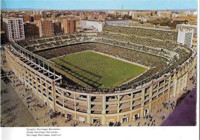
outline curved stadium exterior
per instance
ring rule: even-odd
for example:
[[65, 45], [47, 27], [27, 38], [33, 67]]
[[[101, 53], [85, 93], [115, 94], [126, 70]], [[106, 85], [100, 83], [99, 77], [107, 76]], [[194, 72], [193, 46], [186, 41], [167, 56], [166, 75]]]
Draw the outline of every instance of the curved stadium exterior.
[[[23, 84], [32, 89], [33, 92], [55, 111], [63, 112], [66, 116], [70, 115], [74, 120], [78, 120], [87, 123], [93, 123], [98, 122], [103, 125], [107, 125], [111, 122], [127, 122], [135, 120], [159, 108], [163, 102], [169, 101], [173, 97], [178, 96], [183, 89], [187, 87], [188, 79], [195, 73], [196, 61], [196, 51], [176, 43], [177, 37], [177, 32], [130, 27], [106, 26], [103, 32], [99, 33], [80, 33], [51, 37], [41, 38], [33, 40], [29, 40], [14, 42], [7, 46], [5, 49], [6, 58], [13, 71]], [[86, 50], [91, 50], [110, 55], [147, 66], [149, 68], [146, 72], [132, 80], [127, 81], [122, 84], [112, 88], [107, 89], [95, 87], [93, 85], [89, 85], [84, 81], [65, 72], [52, 61], [50, 59], [63, 55], [73, 54], [73, 53], [85, 51]]]

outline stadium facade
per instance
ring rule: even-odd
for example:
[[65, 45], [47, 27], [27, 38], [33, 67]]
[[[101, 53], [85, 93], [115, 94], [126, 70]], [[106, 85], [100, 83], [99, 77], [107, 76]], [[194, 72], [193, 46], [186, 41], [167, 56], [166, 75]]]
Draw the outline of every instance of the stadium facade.
[[[63, 77], [59, 70], [54, 63], [47, 59], [34, 53], [34, 51], [30, 51], [30, 48], [37, 48], [36, 45], [41, 46], [40, 39], [28, 41], [14, 42], [4, 48], [7, 62], [21, 82], [27, 87], [32, 89], [33, 92], [55, 111], [63, 112], [67, 117], [71, 116], [74, 120], [78, 120], [84, 123], [96, 123], [98, 122], [103, 125], [109, 125], [110, 122], [114, 123], [119, 122], [123, 123], [136, 120], [157, 109], [161, 106], [163, 102], [167, 102], [172, 98], [180, 95], [181, 91], [186, 88], [189, 80], [196, 71], [196, 52], [190, 48], [183, 46], [176, 46], [178, 51], [181, 47], [188, 52], [191, 52], [186, 59], [179, 64], [176, 63], [175, 67], [163, 73], [161, 73], [157, 76], [141, 82], [135, 86], [131, 86], [128, 88], [105, 92], [102, 90], [92, 91], [94, 90], [83, 90], [76, 88], [63, 87]], [[92, 42], [116, 46], [116, 41], [119, 47], [121, 42], [130, 45], [131, 41], [117, 40], [112, 39], [112, 35], [111, 28], [107, 28], [103, 33], [84, 33], [70, 34], [73, 38], [68, 35], [58, 36], [47, 38], [43, 38], [43, 40], [52, 40], [56, 43], [56, 38], [60, 38], [60, 40], [67, 44], [55, 45], [54, 47], [46, 48], [45, 49], [49, 49], [62, 47], [68, 45]], [[144, 37], [151, 37], [147, 32], [152, 33], [158, 37], [163, 37], [167, 40], [173, 36], [168, 36], [168, 34], [174, 34], [176, 41], [177, 33], [174, 32], [135, 28], [133, 32], [136, 34], [144, 34]], [[159, 57], [165, 58], [170, 63], [174, 61], [175, 56], [180, 59], [181, 57], [169, 49], [166, 55], [151, 53]], [[147, 48], [153, 50], [144, 53], [149, 53], [152, 51], [158, 51], [163, 52], [163, 47], [160, 43], [161, 49]], [[116, 29], [121, 30], [122, 27], [113, 27], [116, 33]], [[127, 33], [120, 32], [120, 37]], [[104, 34], [111, 34], [110, 38]], [[135, 51], [143, 51], [135, 48]], [[126, 31], [131, 31], [128, 29], [123, 29]], [[145, 48], [145, 45], [140, 46]], [[164, 50], [167, 50], [164, 45]]]

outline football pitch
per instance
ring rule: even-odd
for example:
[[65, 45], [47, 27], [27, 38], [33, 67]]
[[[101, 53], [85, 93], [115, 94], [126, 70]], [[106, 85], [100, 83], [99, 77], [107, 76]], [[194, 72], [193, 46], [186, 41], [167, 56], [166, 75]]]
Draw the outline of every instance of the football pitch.
[[85, 51], [77, 53], [76, 53], [61, 57], [53, 59], [52, 61], [56, 63], [57, 66], [65, 72], [67, 77], [71, 77], [72, 80], [81, 84], [79, 81], [81, 81], [86, 84], [96, 88], [113, 88], [143, 73], [147, 70], [147, 68], [130, 63], [117, 59], [101, 54], [91, 51]]

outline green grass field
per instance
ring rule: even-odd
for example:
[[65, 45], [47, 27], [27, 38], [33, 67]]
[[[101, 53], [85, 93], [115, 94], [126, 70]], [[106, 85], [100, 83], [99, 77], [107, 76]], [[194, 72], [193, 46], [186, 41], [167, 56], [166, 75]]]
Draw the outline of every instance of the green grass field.
[[73, 79], [77, 79], [79, 80], [75, 82], [81, 81], [93, 87], [104, 88], [112, 88], [117, 86], [139, 75], [147, 70], [148, 69], [137, 65], [136, 65], [129, 63], [107, 56], [103, 55], [90, 51], [85, 51], [83, 52], [77, 53], [58, 58], [53, 59], [52, 61], [56, 63], [59, 67], [69, 75], [76, 78]]

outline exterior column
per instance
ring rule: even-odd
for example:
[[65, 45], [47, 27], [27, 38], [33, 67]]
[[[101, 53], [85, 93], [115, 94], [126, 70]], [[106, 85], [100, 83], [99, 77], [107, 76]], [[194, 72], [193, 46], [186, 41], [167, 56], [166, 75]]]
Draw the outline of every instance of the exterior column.
[[37, 92], [38, 94], [38, 84], [39, 80], [38, 82], [38, 76], [36, 77], [35, 75], [36, 85], [36, 89], [35, 89]]
[[177, 87], [177, 77], [175, 73], [174, 77], [175, 75], [174, 80], [174, 86], [173, 97], [177, 96], [176, 95]]
[[180, 80], [178, 81], [177, 79], [178, 85], [177, 83], [178, 87], [177, 85], [177, 91], [176, 91], [178, 94], [179, 96], [180, 94], [181, 89], [182, 91], [183, 83], [183, 79], [185, 78], [182, 77], [178, 79]]
[[170, 100], [170, 93], [171, 81], [171, 76], [169, 76], [168, 89], [168, 94], [167, 92], [168, 96], [168, 100]]
[[75, 117], [75, 121], [77, 119], [76, 108], [76, 94], [74, 93], [73, 92], [74, 96], [74, 105]]
[[[48, 85], [49, 85], [46, 79], [45, 81], [41, 80], [41, 78], [40, 77], [40, 85], [42, 85], [44, 82], [46, 86], [46, 93], [48, 94], [49, 93], [49, 89]], [[53, 101], [54, 99], [53, 93], [52, 92]], [[42, 86], [40, 86], [40, 87], [41, 87]], [[55, 99], [56, 99], [56, 98], [55, 97]]]
[[63, 100], [63, 106], [62, 110], [65, 115], [65, 112], [64, 107], [65, 109], [64, 105], [65, 103], [64, 92], [62, 90], [61, 96]]
[[87, 95], [87, 123], [90, 124], [91, 122], [91, 115], [90, 117], [91, 111], [91, 96], [89, 95]]
[[[48, 75], [46, 76], [49, 76], [50, 72], [49, 74], [50, 69], [49, 65], [47, 65], [47, 69]], [[46, 68], [44, 66], [44, 62], [43, 64], [43, 68]]]
[[141, 106], [140, 117], [143, 118], [144, 116], [144, 99], [145, 93], [145, 89], [143, 89], [141, 95]]
[[33, 77], [34, 77], [33, 74], [34, 76], [33, 72], [30, 71], [31, 76], [31, 80], [32, 86], [31, 84], [31, 89], [33, 89], [34, 82]]
[[185, 78], [185, 75], [179, 79], [180, 81], [179, 80], [179, 85], [178, 90], [179, 88], [178, 94], [180, 95], [182, 93], [179, 93], [183, 90], [184, 86], [185, 82], [184, 84], [185, 80], [184, 82]]
[[102, 97], [102, 116], [103, 114], [102, 119], [102, 125], [106, 125], [106, 116], [105, 118], [106, 112], [106, 96], [104, 94]]
[[188, 71], [185, 76], [185, 79], [184, 88], [187, 88], [188, 78]]
[[129, 98], [131, 98], [130, 109], [131, 113], [130, 111], [130, 121], [132, 121], [132, 112], [133, 100], [133, 93], [131, 93], [131, 97]]
[[29, 87], [30, 89], [30, 72], [29, 68], [27, 72], [28, 76], [28, 84], [27, 84]]
[[195, 76], [197, 71], [195, 68], [195, 67], [197, 64], [197, 58], [196, 55], [191, 66], [192, 68], [192, 76]]
[[149, 114], [151, 112], [152, 108], [152, 100], [153, 86], [153, 82], [152, 82], [150, 87], [149, 100]]
[[117, 98], [118, 96], [117, 107], [117, 122], [120, 122], [119, 117], [119, 113], [120, 109], [119, 104], [120, 106], [119, 101], [120, 96], [118, 94]]
[[[55, 112], [56, 100], [56, 92], [54, 82], [50, 85], [52, 86], [52, 90], [53, 104], [53, 109]], [[42, 87], [42, 86], [43, 85], [39, 86]], [[49, 93], [48, 91], [47, 95], [48, 93]], [[41, 82], [41, 84], [42, 84], [42, 83]], [[41, 90], [42, 92], [42, 89]], [[47, 96], [47, 97], [48, 97], [49, 96]], [[47, 100], [48, 100], [48, 99], [47, 98]]]

